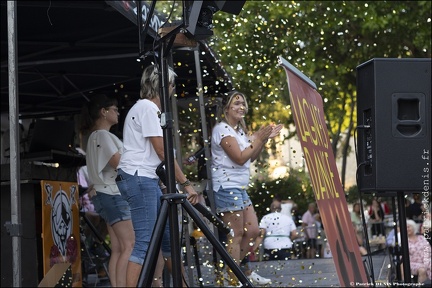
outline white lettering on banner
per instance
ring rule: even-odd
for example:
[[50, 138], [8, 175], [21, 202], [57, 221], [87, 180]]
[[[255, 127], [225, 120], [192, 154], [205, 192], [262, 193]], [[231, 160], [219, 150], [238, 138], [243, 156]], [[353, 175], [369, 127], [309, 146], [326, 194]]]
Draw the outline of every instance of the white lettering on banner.
[[[162, 26], [162, 21], [157, 16], [153, 14], [152, 18], [150, 21], [150, 28], [157, 32], [160, 27]], [[142, 15], [143, 24], [144, 24], [149, 14], [149, 7], [145, 5], [142, 5], [142, 11], [141, 15]], [[135, 7], [131, 10], [133, 11], [136, 16], [137, 14], [137, 7]]]

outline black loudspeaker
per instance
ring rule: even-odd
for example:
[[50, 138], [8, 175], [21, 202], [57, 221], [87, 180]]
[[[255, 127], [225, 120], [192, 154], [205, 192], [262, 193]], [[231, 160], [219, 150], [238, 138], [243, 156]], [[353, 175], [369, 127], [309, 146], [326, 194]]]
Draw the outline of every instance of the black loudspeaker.
[[401, 59], [379, 58], [370, 60], [357, 67], [357, 121], [358, 177], [357, 182], [359, 191], [406, 191], [424, 191], [425, 184], [429, 187], [431, 162], [431, 59]]

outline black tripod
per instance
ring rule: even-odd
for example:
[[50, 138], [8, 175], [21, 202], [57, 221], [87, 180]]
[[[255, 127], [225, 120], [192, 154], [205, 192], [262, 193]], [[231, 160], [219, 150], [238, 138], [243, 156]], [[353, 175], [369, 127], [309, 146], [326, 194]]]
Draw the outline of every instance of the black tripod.
[[[152, 280], [151, 276], [155, 273], [154, 272], [161, 241], [168, 216], [170, 217], [170, 224], [176, 223], [177, 227], [171, 227], [171, 241], [175, 240], [175, 243], [171, 242], [172, 254], [179, 254], [180, 248], [178, 244], [176, 244], [179, 240], [177, 212], [177, 205], [180, 204], [184, 208], [214, 247], [222, 256], [222, 257], [240, 280], [245, 287], [252, 286], [246, 277], [219, 241], [207, 226], [206, 224], [198, 214], [195, 208], [200, 212], [218, 228], [222, 232], [228, 234], [230, 231], [218, 217], [198, 202], [194, 207], [186, 200], [186, 194], [171, 193], [161, 196], [162, 203], [161, 210], [155, 226], [148, 250], [142, 269], [140, 277], [138, 281], [138, 287], [150, 287]], [[179, 283], [176, 283], [175, 272], [175, 268], [180, 268], [181, 262], [175, 263], [172, 255], [173, 277], [174, 287], [181, 287], [181, 273], [177, 275]], [[166, 183], [166, 176], [163, 167], [164, 163], [162, 162], [155, 171], [165, 185]], [[174, 240], [172, 235], [176, 234]], [[178, 232], [173, 233], [173, 230]]]
[[[220, 218], [200, 203], [196, 203], [193, 207], [197, 210], [211, 222], [222, 232], [226, 234], [230, 233], [230, 230]], [[165, 185], [167, 184], [166, 177], [166, 172], [164, 167], [165, 163], [163, 160], [158, 166], [156, 169], [156, 173], [160, 179], [164, 184]], [[176, 189], [176, 193], [180, 193], [177, 191]]]
[[[159, 57], [160, 62], [159, 67], [159, 79], [161, 94], [161, 104], [162, 108], [161, 121], [161, 125], [163, 129], [164, 151], [166, 166], [166, 183], [168, 194], [163, 195], [161, 198], [162, 203], [158, 219], [157, 219], [138, 281], [138, 287], [150, 287], [157, 262], [165, 225], [169, 216], [171, 231], [170, 232], [172, 264], [172, 275], [174, 287], [182, 287], [182, 281], [179, 231], [177, 209], [180, 204], [191, 217], [223, 259], [240, 281], [246, 287], [252, 287], [252, 285], [236, 263], [228, 253], [224, 247], [214, 235], [192, 206], [186, 199], [186, 195], [176, 193], [175, 182], [172, 129], [173, 131], [173, 119], [171, 110], [168, 77], [168, 65], [167, 56], [174, 42], [176, 35], [184, 25], [184, 24], [175, 28], [164, 36], [158, 41]], [[144, 29], [148, 28], [150, 17], [155, 5], [155, 1], [153, 1], [150, 11], [150, 16], [147, 18]]]
[[[109, 277], [108, 267], [107, 263], [111, 254], [111, 248], [105, 241], [98, 230], [94, 225], [87, 215], [85, 211], [79, 211], [80, 221], [80, 236], [82, 252], [86, 252], [82, 256], [82, 262], [83, 272], [83, 281], [83, 285], [86, 286], [88, 278], [90, 269], [91, 270], [98, 274], [99, 265], [101, 265], [105, 271], [107, 276]], [[93, 234], [90, 236], [96, 237], [99, 242], [104, 248], [104, 252], [106, 251], [109, 256], [107, 257], [101, 257], [94, 253], [92, 254], [90, 250], [89, 244], [87, 244], [86, 238], [87, 238], [84, 225], [90, 229]], [[79, 196], [82, 197], [86, 192], [87, 188], [79, 186]]]
[[[171, 231], [171, 241], [173, 241], [173, 230], [177, 231], [174, 239], [175, 243], [171, 242], [172, 254], [179, 254], [180, 248], [177, 243], [179, 240], [177, 212], [177, 205], [180, 204], [184, 208], [214, 247], [220, 254], [222, 258], [232, 270], [245, 287], [252, 287], [252, 285], [228, 253], [224, 247], [208, 227], [196, 211], [197, 210], [218, 228], [220, 232], [227, 234], [231, 231], [222, 221], [219, 217], [204, 207], [202, 204], [198, 203], [193, 206], [186, 200], [186, 195], [177, 193], [166, 194], [161, 197], [162, 203], [161, 210], [154, 229], [147, 253], [138, 282], [138, 287], [150, 287], [156, 264], [161, 241], [168, 216], [170, 217]], [[181, 273], [177, 275], [179, 283], [175, 283], [175, 269], [180, 268], [181, 262], [175, 263], [172, 255], [173, 279], [174, 287], [181, 287]], [[166, 184], [166, 176], [164, 167], [164, 162], [162, 162], [155, 171], [163, 183]], [[171, 223], [177, 224], [177, 227], [173, 227]]]

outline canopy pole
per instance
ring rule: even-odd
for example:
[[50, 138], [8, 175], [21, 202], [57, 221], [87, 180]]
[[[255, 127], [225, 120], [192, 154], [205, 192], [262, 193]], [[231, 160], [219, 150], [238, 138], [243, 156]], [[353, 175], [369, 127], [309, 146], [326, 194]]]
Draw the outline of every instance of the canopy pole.
[[21, 223], [21, 214], [20, 181], [20, 172], [19, 167], [20, 159], [19, 140], [20, 132], [18, 120], [19, 119], [18, 106], [18, 83], [17, 62], [17, 1], [7, 1], [8, 57], [8, 73], [9, 77], [8, 81], [9, 89], [9, 118], [10, 140], [10, 166], [11, 196], [11, 222], [4, 225], [8, 228], [9, 233], [12, 238], [12, 261], [13, 283], [13, 287], [22, 287], [21, 258], [21, 238], [22, 234]]
[[[199, 106], [201, 121], [201, 126], [203, 137], [203, 143], [205, 150], [205, 156], [207, 163], [206, 167], [207, 171], [208, 179], [211, 179], [211, 174], [210, 161], [211, 157], [210, 150], [209, 135], [207, 127], [206, 118], [204, 97], [202, 75], [201, 65], [200, 58], [200, 49], [199, 42], [194, 50], [195, 65], [196, 69], [197, 87], [198, 93], [197, 91], [199, 102]], [[211, 211], [215, 213], [215, 207], [212, 184], [210, 180], [209, 180], [206, 187], [210, 204]]]

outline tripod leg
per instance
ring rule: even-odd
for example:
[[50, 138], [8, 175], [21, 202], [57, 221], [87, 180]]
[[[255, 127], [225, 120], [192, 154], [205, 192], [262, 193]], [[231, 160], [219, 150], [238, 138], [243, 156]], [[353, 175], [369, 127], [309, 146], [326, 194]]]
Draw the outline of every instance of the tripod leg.
[[395, 270], [397, 280], [400, 281], [402, 280], [400, 261], [400, 257], [399, 256], [401, 255], [400, 250], [400, 244], [398, 239], [397, 220], [397, 210], [396, 205], [395, 198], [396, 197], [392, 196], [392, 200], [393, 218], [394, 224], [395, 226], [393, 227], [394, 231], [395, 238], [394, 257], [392, 257], [392, 259], [396, 268], [396, 272]]
[[199, 256], [198, 252], [197, 243], [196, 239], [194, 237], [190, 237], [190, 241], [193, 246], [194, 255], [196, 268], [197, 272], [197, 275], [200, 287], [203, 287], [201, 279], [202, 279], [202, 277], [199, 260]]
[[170, 205], [169, 208], [170, 232], [171, 247], [172, 269], [172, 273], [173, 283], [174, 287], [183, 287], [182, 274], [182, 269], [179, 267], [182, 265], [182, 261], [180, 255], [181, 248], [180, 243], [180, 238], [178, 218], [178, 214], [177, 205], [173, 204], [179, 204], [184, 201], [186, 201], [186, 194], [173, 194], [166, 197]]
[[157, 262], [160, 249], [165, 226], [168, 218], [168, 204], [166, 201], [162, 201], [159, 217], [157, 219], [150, 242], [148, 249], [142, 268], [141, 273], [138, 280], [137, 287], [151, 287], [152, 283], [152, 278], [154, 274]]
[[186, 211], [190, 215], [197, 225], [202, 231], [207, 238], [215, 248], [225, 262], [231, 269], [237, 277], [244, 287], [252, 287], [251, 283], [241, 270], [240, 268], [226, 250], [224, 246], [220, 242], [214, 235], [203, 220], [199, 216], [190, 203], [185, 200], [182, 204]]
[[98, 231], [91, 221], [90, 221], [85, 213], [86, 212], [80, 212], [81, 215], [84, 220], [93, 233], [102, 244], [108, 253], [111, 255], [111, 249], [109, 246], [101, 236]]
[[86, 242], [86, 237], [83, 230], [83, 227], [80, 227], [80, 236], [82, 252], [85, 252], [85, 255], [81, 254], [81, 258], [83, 274], [83, 283], [87, 284], [88, 282], [88, 278], [90, 270], [94, 270], [96, 275], [97, 273], [96, 265], [93, 261], [92, 256], [89, 250], [88, 244]]
[[[411, 273], [409, 257], [409, 249], [408, 245], [407, 226], [406, 219], [405, 200], [404, 195], [402, 191], [398, 191], [397, 194], [399, 218], [399, 223], [401, 238], [401, 245], [400, 250], [402, 253], [403, 264], [403, 269], [404, 283], [411, 283]], [[394, 236], [397, 237], [397, 234]]]

